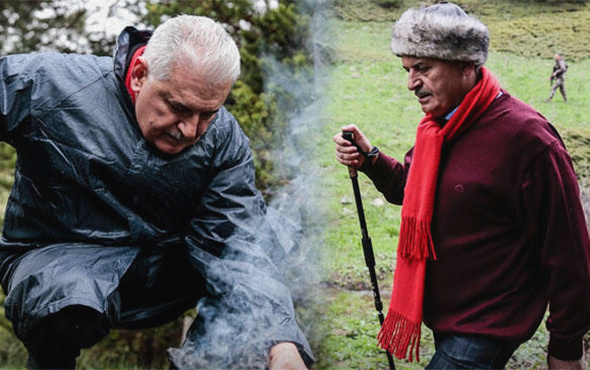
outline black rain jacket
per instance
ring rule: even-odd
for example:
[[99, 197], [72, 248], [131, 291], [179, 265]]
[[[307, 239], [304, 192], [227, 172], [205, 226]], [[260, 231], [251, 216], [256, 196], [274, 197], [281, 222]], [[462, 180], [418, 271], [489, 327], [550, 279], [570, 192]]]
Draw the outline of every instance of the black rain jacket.
[[[306, 339], [295, 321], [292, 301], [289, 290], [281, 281], [280, 260], [286, 255], [276, 236], [277, 230], [289, 230], [280, 215], [267, 209], [260, 193], [255, 187], [253, 159], [248, 140], [235, 119], [225, 108], [221, 109], [207, 131], [195, 145], [174, 156], [165, 157], [143, 138], [136, 121], [134, 107], [123, 82], [129, 60], [136, 47], [146, 42], [151, 33], [128, 27], [119, 37], [114, 57], [49, 53], [6, 56], [0, 59], [0, 138], [18, 150], [14, 185], [7, 204], [0, 251], [28, 250], [49, 247], [85, 245], [103, 246], [104, 256], [116, 253], [123, 272], [131, 263], [142, 246], [187, 247], [193, 265], [209, 280], [211, 290], [224, 297], [220, 304], [250, 312], [269, 307], [271, 312], [265, 318], [265, 343], [288, 341], [296, 343], [308, 361], [312, 356]], [[7, 296], [5, 304], [6, 313], [20, 337], [39, 319], [69, 304], [66, 290], [61, 297], [43, 291], [53, 272], [67, 270], [79, 262], [67, 259], [67, 253], [61, 261], [39, 261], [39, 270], [24, 274], [11, 274], [10, 267], [2, 280]], [[105, 268], [100, 276], [79, 276], [89, 280], [87, 304], [100, 311], [105, 311], [104, 302], [94, 302], [94, 291], [112, 292], [120, 279]], [[190, 360], [178, 358], [178, 362], [190, 365]]]

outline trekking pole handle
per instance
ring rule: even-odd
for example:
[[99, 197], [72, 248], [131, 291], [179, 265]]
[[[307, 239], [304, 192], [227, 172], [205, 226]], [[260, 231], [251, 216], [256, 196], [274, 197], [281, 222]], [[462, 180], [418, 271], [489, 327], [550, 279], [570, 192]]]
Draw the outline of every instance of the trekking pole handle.
[[[342, 131], [342, 135], [344, 139], [348, 141], [356, 147], [359, 151], [359, 152], [363, 152], [362, 151], [358, 144], [354, 141], [352, 132], [348, 131]], [[350, 166], [348, 166], [349, 176], [350, 178], [354, 178], [357, 177], [357, 171], [354, 167]]]

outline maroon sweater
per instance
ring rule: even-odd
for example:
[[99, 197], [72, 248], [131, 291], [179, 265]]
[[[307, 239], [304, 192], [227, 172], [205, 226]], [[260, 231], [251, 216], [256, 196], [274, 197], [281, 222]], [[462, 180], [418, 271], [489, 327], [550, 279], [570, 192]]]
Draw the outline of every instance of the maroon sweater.
[[[590, 328], [590, 240], [580, 199], [577, 179], [569, 156], [557, 132], [542, 116], [527, 105], [504, 92], [469, 130], [455, 141], [444, 144], [433, 219], [432, 232], [437, 259], [428, 263], [425, 288], [424, 321], [429, 328], [439, 332], [489, 335], [519, 344], [529, 339], [537, 329], [550, 302], [550, 314], [547, 324], [550, 333], [549, 354], [563, 360], [573, 360], [582, 357], [582, 337]], [[373, 167], [365, 171], [388, 201], [400, 205], [403, 199], [403, 189], [413, 154], [410, 149], [403, 164], [381, 153]]]

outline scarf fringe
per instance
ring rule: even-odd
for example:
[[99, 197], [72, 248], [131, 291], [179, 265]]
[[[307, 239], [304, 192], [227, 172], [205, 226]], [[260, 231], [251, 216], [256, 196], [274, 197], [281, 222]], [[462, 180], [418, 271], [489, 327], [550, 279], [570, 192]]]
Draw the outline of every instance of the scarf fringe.
[[419, 353], [419, 344], [421, 336], [421, 323], [414, 323], [404, 316], [394, 311], [390, 310], [382, 327], [378, 335], [378, 345], [382, 348], [393, 354], [399, 359], [403, 359], [407, 358], [409, 353], [409, 361], [413, 362], [413, 353], [415, 353], [416, 362], [420, 362]]
[[400, 230], [400, 237], [398, 245], [398, 256], [410, 259], [429, 259], [436, 260], [436, 256], [430, 230], [430, 221], [419, 220], [414, 217], [402, 217], [402, 220]]

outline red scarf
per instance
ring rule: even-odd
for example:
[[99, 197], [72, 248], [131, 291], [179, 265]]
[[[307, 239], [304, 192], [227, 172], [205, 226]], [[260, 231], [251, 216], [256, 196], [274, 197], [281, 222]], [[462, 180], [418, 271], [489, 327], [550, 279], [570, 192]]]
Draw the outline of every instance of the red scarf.
[[400, 359], [407, 358], [409, 348], [409, 361], [413, 360], [413, 351], [419, 362], [419, 348], [426, 263], [427, 259], [436, 259], [430, 230], [431, 226], [440, 159], [443, 144], [459, 136], [478, 119], [500, 92], [499, 83], [490, 71], [482, 67], [482, 78], [471, 91], [467, 94], [450, 120], [441, 128], [429, 113], [422, 119], [418, 126], [413, 159], [408, 176], [401, 215], [402, 215], [399, 242], [397, 251], [398, 255], [394, 278], [393, 290], [388, 313], [382, 328], [378, 335], [379, 346], [385, 349]]

